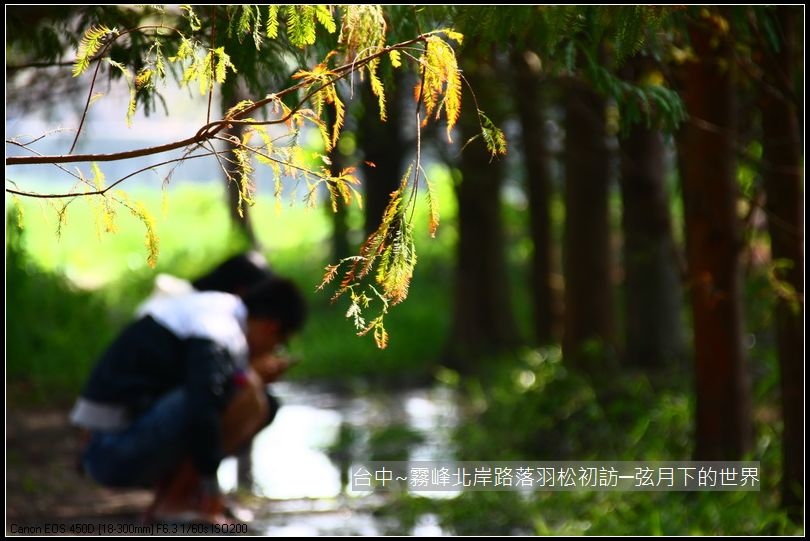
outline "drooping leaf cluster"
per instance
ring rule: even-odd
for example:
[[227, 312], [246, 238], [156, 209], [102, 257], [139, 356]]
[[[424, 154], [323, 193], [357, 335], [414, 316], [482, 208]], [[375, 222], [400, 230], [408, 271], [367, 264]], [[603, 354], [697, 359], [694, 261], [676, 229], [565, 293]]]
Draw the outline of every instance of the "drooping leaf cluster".
[[[459, 117], [461, 108], [461, 77], [456, 60], [454, 51], [450, 45], [438, 36], [431, 36], [427, 38], [422, 67], [424, 75], [416, 90], [416, 99], [423, 102], [425, 110], [424, 126], [432, 115], [438, 120], [443, 110], [447, 120], [447, 138], [451, 141], [451, 132]], [[455, 40], [460, 44], [463, 40], [462, 35], [456, 32], [448, 31], [448, 37]]]
[[[372, 331], [378, 347], [383, 348], [387, 345], [388, 335], [384, 327], [384, 316], [388, 313], [388, 308], [405, 300], [417, 259], [413, 235], [413, 226], [407, 218], [406, 210], [409, 206], [408, 197], [413, 194], [410, 182], [413, 164], [406, 170], [398, 189], [392, 193], [378, 229], [369, 236], [361, 247], [359, 255], [351, 257], [336, 265], [329, 265], [319, 290], [335, 278], [341, 265], [345, 264], [346, 269], [334, 299], [348, 293], [351, 305], [345, 317], [352, 319], [359, 335], [364, 335]], [[369, 307], [376, 299], [382, 304], [379, 313], [368, 323], [363, 316], [363, 310]], [[363, 289], [363, 281], [368, 278], [370, 283]]]

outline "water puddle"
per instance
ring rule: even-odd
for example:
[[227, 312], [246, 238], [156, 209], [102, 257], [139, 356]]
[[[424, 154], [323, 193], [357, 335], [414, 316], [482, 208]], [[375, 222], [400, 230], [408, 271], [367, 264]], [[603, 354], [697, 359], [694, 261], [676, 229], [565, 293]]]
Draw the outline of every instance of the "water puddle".
[[[252, 492], [269, 500], [267, 514], [261, 513], [253, 522], [253, 529], [267, 535], [311, 536], [316, 535], [384, 535], [392, 533], [392, 525], [372, 514], [384, 501], [384, 495], [352, 492], [346, 485], [350, 463], [368, 460], [451, 460], [453, 456], [450, 436], [460, 417], [452, 390], [442, 387], [380, 392], [353, 396], [336, 394], [317, 387], [291, 383], [276, 383], [272, 389], [283, 405], [273, 423], [255, 438], [251, 454]], [[220, 485], [228, 491], [237, 489], [237, 459], [227, 459], [219, 470]], [[443, 535], [435, 516], [427, 514], [421, 517], [411, 532], [397, 532], [413, 535]]]

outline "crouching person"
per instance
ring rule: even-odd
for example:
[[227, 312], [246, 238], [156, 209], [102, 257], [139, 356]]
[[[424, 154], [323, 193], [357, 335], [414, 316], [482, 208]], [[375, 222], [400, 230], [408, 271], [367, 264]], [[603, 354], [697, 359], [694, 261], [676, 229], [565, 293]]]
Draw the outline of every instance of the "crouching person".
[[82, 468], [100, 484], [111, 487], [154, 487], [155, 499], [147, 514], [147, 519], [190, 520], [217, 523], [228, 521], [216, 476], [220, 461], [251, 441], [254, 435], [272, 419], [274, 406], [266, 394], [266, 383], [279, 374], [264, 367], [268, 355], [302, 327], [307, 312], [303, 296], [291, 281], [274, 276], [239, 296], [220, 292], [196, 292], [152, 301], [138, 319], [126, 327], [99, 360], [71, 414], [71, 421], [89, 432], [81, 460]]

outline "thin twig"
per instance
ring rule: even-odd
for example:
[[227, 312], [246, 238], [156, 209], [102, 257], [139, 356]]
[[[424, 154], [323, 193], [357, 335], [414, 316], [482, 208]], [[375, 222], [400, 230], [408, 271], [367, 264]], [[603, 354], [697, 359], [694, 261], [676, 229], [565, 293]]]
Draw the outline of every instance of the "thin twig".
[[117, 180], [104, 189], [90, 192], [78, 193], [42, 194], [31, 192], [27, 192], [6, 188], [5, 192], [17, 195], [35, 198], [50, 199], [74, 197], [93, 195], [103, 195], [124, 181], [136, 175], [154, 168], [171, 163], [193, 159], [203, 157], [209, 157], [211, 153], [186, 156], [176, 158], [147, 166], [137, 170]]
[[229, 182], [234, 181], [232, 176], [223, 163], [219, 152], [216, 150], [211, 141], [206, 141], [205, 145], [209, 146], [209, 147], [215, 155], [217, 162], [224, 174], [227, 181]]
[[68, 130], [65, 128], [56, 128], [40, 135], [31, 140], [26, 142], [22, 142], [18, 141], [14, 138], [6, 140], [6, 144], [12, 144], [24, 148], [28, 150], [27, 146], [35, 143], [55, 133], [57, 133]]
[[[418, 193], [418, 189], [419, 173], [421, 169], [421, 119], [420, 112], [421, 108], [425, 82], [425, 63], [421, 63], [422, 66], [420, 80], [420, 87], [416, 102], [415, 112], [416, 128], [416, 153], [413, 182], [413, 188], [408, 204], [411, 205], [411, 215], [408, 222], [412, 222], [416, 206], [415, 200]], [[424, 54], [427, 54], [427, 42], [425, 46]]]
[[178, 167], [180, 167], [183, 163], [183, 161], [197, 149], [202, 148], [202, 144], [186, 148], [183, 153], [182, 159], [177, 161], [175, 164], [169, 171], [163, 179], [162, 183], [164, 188], [170, 183], [170, 181]]
[[149, 29], [157, 30], [163, 28], [169, 29], [179, 33], [179, 30], [169, 27], [158, 25], [145, 25], [130, 30], [126, 30], [117, 34], [105, 44], [104, 48], [90, 61], [96, 61], [96, 66], [89, 90], [87, 99], [85, 104], [77, 131], [68, 154], [71, 154], [75, 148], [87, 115], [92, 97], [95, 84], [100, 68], [102, 59], [115, 41], [124, 36], [137, 31], [141, 31]]
[[[216, 18], [215, 16], [216, 12], [213, 4], [211, 7], [211, 40], [210, 44], [211, 58], [211, 73], [214, 74], [214, 56], [213, 52], [215, 43], [215, 30]], [[209, 81], [209, 86], [207, 110], [206, 123], [210, 123], [213, 91], [213, 81]]]
[[99, 73], [101, 65], [100, 59], [105, 55], [113, 40], [112, 40], [106, 44], [99, 56], [99, 60], [96, 65], [89, 89], [87, 98], [84, 106], [79, 125], [69, 150], [68, 154], [72, 154], [78, 141], [80, 135], [91, 103], [93, 93], [93, 89]]
[[[416, 102], [415, 112], [416, 130], [416, 153], [414, 170], [413, 185], [408, 204], [411, 205], [411, 214], [408, 221], [412, 223], [416, 205], [416, 199], [418, 192], [419, 173], [421, 169], [421, 119], [420, 112], [423, 100], [427, 62], [418, 62], [421, 68], [420, 81], [420, 87]], [[411, 6], [413, 11], [414, 19], [417, 28], [417, 32], [422, 35], [421, 28], [415, 6]], [[422, 54], [424, 58], [427, 54], [428, 43], [424, 39], [422, 43], [423, 47]]]

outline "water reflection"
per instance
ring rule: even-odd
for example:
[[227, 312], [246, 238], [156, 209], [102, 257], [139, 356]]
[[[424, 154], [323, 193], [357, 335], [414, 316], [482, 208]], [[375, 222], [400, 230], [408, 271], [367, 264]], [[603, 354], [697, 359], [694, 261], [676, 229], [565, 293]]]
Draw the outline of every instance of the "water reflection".
[[328, 498], [337, 496], [341, 493], [340, 473], [323, 450], [336, 438], [342, 417], [338, 412], [308, 405], [290, 404], [281, 408], [274, 423], [255, 438], [252, 453], [254, 491], [260, 496], [276, 499], [305, 498]]
[[[254, 525], [267, 535], [382, 535], [387, 527], [371, 514], [382, 495], [352, 492], [345, 486], [349, 465], [354, 461], [371, 460], [449, 460], [453, 458], [450, 433], [458, 421], [458, 411], [453, 391], [442, 387], [369, 393], [359, 396], [341, 395], [312, 386], [285, 383], [274, 385], [274, 392], [283, 404], [274, 422], [255, 438], [251, 456], [252, 462], [253, 492], [270, 500], [268, 514]], [[235, 458], [223, 462], [219, 475], [223, 490], [235, 490], [237, 483]], [[412, 533], [416, 535], [439, 535], [441, 531], [434, 516], [421, 517]], [[450, 495], [433, 492], [433, 496], [446, 497]]]

